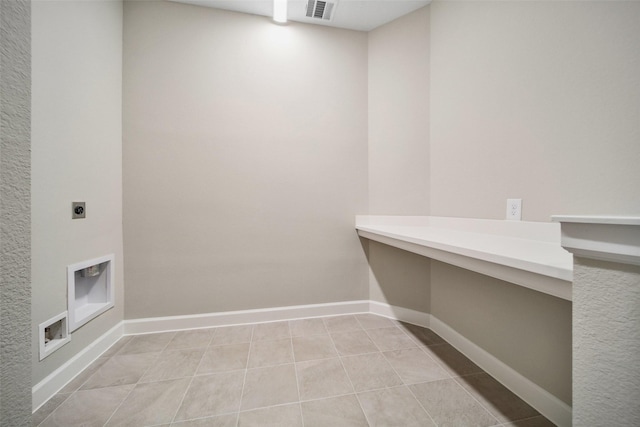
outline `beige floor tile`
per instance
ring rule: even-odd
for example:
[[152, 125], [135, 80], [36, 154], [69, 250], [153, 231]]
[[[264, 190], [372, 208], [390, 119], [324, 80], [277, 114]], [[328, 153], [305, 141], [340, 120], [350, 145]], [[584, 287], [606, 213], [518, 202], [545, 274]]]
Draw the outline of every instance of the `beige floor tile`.
[[437, 425], [453, 425], [461, 427], [472, 426], [478, 427], [499, 425], [499, 421], [494, 417], [479, 403], [472, 397], [453, 379], [448, 379], [412, 385], [408, 386], [418, 400], [430, 415]]
[[254, 368], [278, 365], [294, 362], [291, 339], [279, 339], [281, 340], [276, 340], [252, 342], [249, 355], [248, 368]]
[[506, 389], [431, 330], [369, 314], [350, 315], [127, 337], [122, 338], [99, 359], [79, 375], [32, 416], [32, 426], [103, 426], [109, 419], [109, 425], [141, 425], [196, 427], [229, 427], [238, 425], [293, 425], [316, 426], [367, 425], [366, 413], [370, 424], [381, 426], [430, 426], [432, 421], [423, 417], [421, 410], [427, 409], [437, 424], [489, 426], [503, 422], [505, 427], [551, 427], [552, 423]]
[[214, 346], [210, 347], [205, 351], [196, 373], [199, 375], [204, 374], [237, 370], [246, 369], [250, 344], [248, 343]]
[[123, 336], [114, 344], [106, 351], [100, 356], [102, 357], [111, 357], [117, 354], [133, 337], [134, 336]]
[[242, 411], [295, 402], [299, 401], [294, 364], [288, 364], [271, 367], [252, 369], [247, 370], [242, 398], [241, 409]]
[[382, 353], [405, 384], [411, 384], [449, 378], [450, 376], [441, 366], [430, 357], [420, 348], [411, 348], [407, 349], [393, 351]]
[[367, 427], [368, 425], [366, 418], [355, 395], [347, 395], [333, 398], [303, 402], [301, 404], [304, 426], [309, 427]]
[[79, 374], [62, 389], [61, 388], [60, 393], [69, 393], [73, 392], [77, 390], [96, 372], [110, 359], [106, 357], [100, 357], [91, 364]]
[[181, 421], [185, 420], [215, 416], [239, 411], [244, 375], [244, 371], [235, 371], [210, 375], [200, 376], [194, 377], [185, 395], [181, 405], [175, 417], [175, 421]]
[[184, 378], [180, 379], [156, 382], [137, 385], [124, 401], [108, 422], [106, 426], [138, 427], [136, 426], [154, 425], [171, 422], [191, 381], [191, 378]]
[[81, 388], [83, 390], [137, 383], [147, 370], [155, 361], [158, 357], [160, 353], [141, 353], [143, 354], [118, 355], [111, 358], [106, 362], [85, 382]]
[[302, 319], [289, 321], [290, 330], [293, 337], [298, 336], [303, 336], [316, 335], [327, 334], [328, 332], [325, 327], [324, 322], [321, 318], [313, 318], [311, 319]]
[[363, 329], [375, 329], [391, 327], [395, 327], [396, 323], [388, 318], [368, 313], [362, 313], [360, 314], [356, 314], [355, 316], [358, 321]]
[[403, 385], [402, 380], [394, 371], [390, 364], [381, 353], [371, 353], [362, 355], [343, 357], [342, 361], [349, 377], [356, 391], [357, 392], [366, 391], [375, 389]]
[[440, 364], [448, 372], [453, 376], [460, 376], [485, 372], [482, 369], [448, 343], [424, 347], [423, 346], [424, 351]]
[[173, 427], [236, 427], [237, 425], [238, 414], [226, 414], [228, 415], [223, 415], [179, 422], [175, 422], [170, 425]]
[[357, 320], [354, 315], [343, 315], [341, 316], [328, 317], [324, 318], [324, 322], [327, 329], [330, 333], [337, 332], [344, 332], [356, 330], [361, 330], [362, 328]]
[[241, 412], [239, 417], [238, 424], [239, 427], [303, 427], [300, 406], [297, 402], [294, 404], [272, 407], [245, 412]]
[[495, 416], [499, 420], [503, 422], [514, 421], [534, 417], [541, 414], [489, 375], [485, 373], [456, 378], [456, 381], [464, 387], [469, 392]]
[[294, 337], [292, 340], [295, 360], [296, 362], [326, 358], [337, 357], [338, 355], [336, 351], [332, 340], [329, 335], [318, 335], [316, 336]]
[[210, 344], [211, 346], [242, 343], [250, 343], [253, 329], [253, 325], [239, 325], [237, 326], [232, 326], [216, 328]]
[[209, 329], [203, 329], [183, 331], [177, 332], [165, 349], [181, 349], [206, 348], [210, 343], [216, 329], [211, 328]]
[[427, 328], [403, 322], [398, 322], [399, 327], [419, 345], [426, 346], [445, 343], [444, 339], [443, 339], [438, 335], [431, 330]]
[[260, 341], [281, 339], [290, 338], [291, 336], [289, 325], [288, 321], [282, 321], [280, 322], [274, 322], [258, 324], [254, 326], [252, 342]]
[[339, 358], [334, 358], [330, 359], [323, 359], [296, 363], [296, 369], [299, 391], [301, 400], [306, 400], [324, 398], [346, 394], [353, 393], [354, 390]]
[[163, 351], [155, 361], [148, 369], [139, 382], [148, 382], [189, 377], [194, 375], [205, 351], [204, 347], [199, 349], [169, 350]]
[[382, 351], [396, 350], [408, 348], [417, 347], [417, 344], [398, 327], [390, 327], [392, 328], [371, 329], [366, 331], [371, 339], [378, 347]]
[[354, 331], [337, 333], [332, 333], [331, 336], [334, 342], [337, 351], [339, 355], [344, 356], [352, 355], [375, 352], [379, 351], [377, 346], [372, 341], [364, 330], [358, 330]]
[[58, 393], [53, 396], [32, 415], [31, 420], [31, 425], [34, 427], [38, 426], [41, 422], [45, 419], [58, 407], [72, 394], [70, 393]]
[[168, 344], [176, 334], [175, 332], [168, 332], [164, 333], [160, 333], [140, 335], [136, 335], [115, 354], [119, 356], [121, 355], [147, 353], [159, 352], [165, 349]]
[[124, 385], [126, 386], [111, 387], [75, 392], [67, 399], [40, 424], [43, 427], [102, 427], [134, 387], [133, 385]]
[[504, 427], [555, 427], [555, 424], [550, 421], [543, 416], [539, 416], [528, 419], [517, 421], [510, 423], [503, 424]]
[[358, 394], [358, 397], [369, 423], [374, 426], [430, 427], [437, 427], [412, 394], [405, 386], [391, 388], [373, 391]]

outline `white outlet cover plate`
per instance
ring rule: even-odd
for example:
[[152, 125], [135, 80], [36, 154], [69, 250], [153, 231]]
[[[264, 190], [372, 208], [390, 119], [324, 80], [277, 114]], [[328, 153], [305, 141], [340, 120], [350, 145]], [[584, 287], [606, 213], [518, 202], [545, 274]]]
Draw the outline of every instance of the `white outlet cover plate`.
[[507, 199], [506, 218], [508, 220], [517, 220], [517, 221], [521, 220], [522, 210], [522, 199]]

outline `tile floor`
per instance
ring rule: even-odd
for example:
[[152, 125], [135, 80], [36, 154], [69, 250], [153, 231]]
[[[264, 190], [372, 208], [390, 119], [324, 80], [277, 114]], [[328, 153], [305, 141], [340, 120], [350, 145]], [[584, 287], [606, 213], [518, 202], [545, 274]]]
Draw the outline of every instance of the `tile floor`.
[[316, 427], [361, 426], [494, 426], [545, 427], [554, 425], [505, 388], [429, 329], [401, 323], [370, 314], [340, 316], [124, 337], [34, 414], [33, 426], [293, 426]]

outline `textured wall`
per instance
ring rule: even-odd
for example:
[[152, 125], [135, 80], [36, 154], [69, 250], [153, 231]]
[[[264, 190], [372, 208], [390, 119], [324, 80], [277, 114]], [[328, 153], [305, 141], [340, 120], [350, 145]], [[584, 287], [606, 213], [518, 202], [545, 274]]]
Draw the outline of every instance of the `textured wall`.
[[431, 4], [431, 215], [504, 219], [506, 198], [523, 198], [523, 220], [548, 222], [552, 214], [634, 214], [640, 211], [640, 119], [640, 2], [626, 1], [436, 1]]
[[0, 1], [0, 209], [0, 326], [0, 426], [30, 426], [31, 402], [31, 381], [29, 355], [31, 351], [30, 338], [31, 257], [30, 224], [30, 120], [31, 62], [30, 23], [31, 16], [30, 1]]
[[574, 306], [573, 315], [573, 345], [574, 363], [573, 368], [574, 384], [573, 425], [577, 427], [632, 426], [640, 426], [640, 339], [640, 267], [575, 257], [573, 295]]
[[354, 229], [354, 215], [367, 211], [367, 33], [294, 23], [278, 27], [268, 18], [168, 2], [125, 2], [124, 109], [124, 217], [126, 269], [126, 319], [356, 300], [367, 298], [367, 261]]
[[[33, 384], [37, 383], [122, 320], [124, 315], [123, 287], [122, 223], [122, 1], [32, 1], [32, 252]], [[71, 341], [40, 362], [37, 325], [67, 309], [67, 265], [108, 254], [115, 254], [115, 307], [73, 332]], [[86, 219], [71, 220], [71, 201], [86, 201]]]

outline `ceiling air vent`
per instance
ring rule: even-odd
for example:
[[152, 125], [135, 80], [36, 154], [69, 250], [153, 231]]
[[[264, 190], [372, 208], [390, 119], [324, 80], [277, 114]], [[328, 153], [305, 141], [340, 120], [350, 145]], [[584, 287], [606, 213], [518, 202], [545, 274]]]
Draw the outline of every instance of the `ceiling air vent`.
[[335, 2], [324, 1], [320, 0], [308, 0], [306, 16], [312, 18], [326, 20], [331, 20], [333, 11], [334, 11]]

